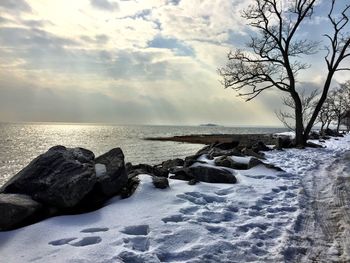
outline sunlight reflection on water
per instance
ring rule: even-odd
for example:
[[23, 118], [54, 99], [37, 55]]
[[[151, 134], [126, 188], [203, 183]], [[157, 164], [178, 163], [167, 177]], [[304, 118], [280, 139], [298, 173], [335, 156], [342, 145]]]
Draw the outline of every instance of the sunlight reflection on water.
[[97, 156], [115, 147], [121, 147], [126, 157], [126, 162], [156, 164], [171, 158], [181, 158], [193, 154], [203, 146], [196, 144], [189, 144], [169, 142], [146, 141], [141, 138], [148, 137], [167, 136], [195, 134], [243, 133], [266, 133], [283, 131], [285, 129], [267, 128], [246, 128], [212, 127], [164, 126], [131, 126], [95, 125], [71, 124], [8, 124], [0, 123], [0, 185], [30, 162], [34, 158], [38, 155], [46, 151], [51, 147], [55, 145], [63, 145], [67, 147], [83, 147], [92, 150]]

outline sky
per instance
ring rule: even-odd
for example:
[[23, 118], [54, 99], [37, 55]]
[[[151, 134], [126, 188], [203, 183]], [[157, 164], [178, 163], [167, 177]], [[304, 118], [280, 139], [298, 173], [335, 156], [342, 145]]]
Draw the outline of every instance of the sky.
[[[70, 0], [0, 0], [0, 121], [11, 122], [81, 122], [131, 124], [193, 125], [211, 123], [232, 126], [275, 126], [281, 125], [273, 112], [281, 106], [281, 92], [269, 90], [251, 102], [246, 102], [232, 90], [222, 88], [217, 69], [225, 65], [228, 51], [244, 46], [252, 32], [240, 15], [242, 10], [248, 6], [250, 0]], [[322, 0], [312, 21], [306, 21], [298, 36], [323, 40], [326, 20], [324, 13], [330, 1]], [[314, 66], [299, 78], [301, 84], [309, 88], [319, 87], [324, 78], [322, 53], [307, 59]], [[347, 80], [345, 73], [335, 76], [336, 83]]]

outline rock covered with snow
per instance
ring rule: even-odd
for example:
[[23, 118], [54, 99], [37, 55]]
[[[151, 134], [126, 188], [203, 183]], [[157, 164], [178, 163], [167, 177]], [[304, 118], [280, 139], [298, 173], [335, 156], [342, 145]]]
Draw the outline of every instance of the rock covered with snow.
[[1, 189], [1, 193], [15, 193], [28, 195], [35, 200], [46, 205], [66, 208], [76, 206], [92, 189], [96, 182], [96, 176], [93, 163], [94, 155], [91, 151], [81, 148], [67, 148], [63, 146], [56, 146], [51, 148], [45, 153], [37, 157], [27, 166], [7, 182]]

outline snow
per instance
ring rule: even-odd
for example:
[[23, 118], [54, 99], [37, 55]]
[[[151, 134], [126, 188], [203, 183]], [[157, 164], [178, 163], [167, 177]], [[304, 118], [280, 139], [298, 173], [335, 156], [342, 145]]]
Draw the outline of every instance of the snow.
[[[94, 262], [199, 262], [284, 262], [286, 255], [286, 247], [291, 245], [290, 238], [296, 231], [297, 220], [305, 210], [303, 200], [305, 185], [312, 184], [313, 175], [323, 164], [331, 162], [350, 149], [350, 136], [337, 140], [332, 139], [323, 144], [328, 148], [298, 150], [272, 151], [267, 153], [267, 161], [283, 168], [287, 172], [278, 172], [260, 165], [251, 169], [234, 171], [238, 180], [238, 184], [215, 184], [201, 183], [191, 186], [186, 182], [177, 180], [169, 180], [170, 188], [163, 190], [154, 188], [150, 175], [140, 175], [141, 182], [134, 195], [127, 199], [113, 198], [101, 209], [87, 214], [55, 217], [17, 230], [0, 233], [0, 255], [9, 263], [16, 262]], [[208, 166], [214, 165], [214, 160], [208, 160], [204, 154], [199, 160], [206, 162]], [[242, 157], [239, 162], [248, 162], [250, 157]], [[96, 171], [102, 172], [102, 167], [96, 167]], [[329, 250], [337, 253], [336, 246]]]
[[104, 176], [102, 175], [106, 174], [106, 166], [103, 164], [101, 164], [97, 163], [96, 165], [95, 163], [95, 168], [96, 176], [99, 177]]

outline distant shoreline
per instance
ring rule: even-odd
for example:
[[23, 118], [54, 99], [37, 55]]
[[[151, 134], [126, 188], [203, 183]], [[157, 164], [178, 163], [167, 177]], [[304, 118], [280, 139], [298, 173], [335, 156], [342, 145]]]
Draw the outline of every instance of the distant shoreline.
[[240, 145], [250, 145], [260, 141], [264, 142], [266, 144], [275, 144], [276, 138], [271, 134], [203, 134], [195, 135], [190, 135], [177, 136], [165, 137], [150, 137], [144, 138], [144, 140], [159, 141], [168, 141], [185, 143], [202, 144], [206, 144], [206, 145], [217, 142], [222, 143], [236, 141], [240, 142]]

